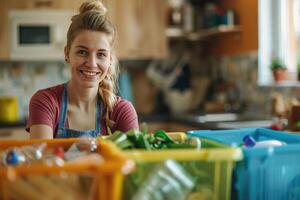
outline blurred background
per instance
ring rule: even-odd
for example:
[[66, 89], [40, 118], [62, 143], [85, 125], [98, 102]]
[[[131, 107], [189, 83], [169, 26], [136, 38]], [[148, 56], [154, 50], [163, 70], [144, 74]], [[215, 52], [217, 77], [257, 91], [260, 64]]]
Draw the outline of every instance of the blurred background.
[[[123, 1], [105, 0], [104, 2], [108, 9], [109, 17], [118, 30], [116, 50], [120, 63], [119, 95], [133, 103], [139, 115], [140, 123], [146, 122], [150, 130], [161, 129], [168, 131], [182, 131], [194, 129], [218, 129], [256, 126], [295, 130], [299, 129], [297, 123], [299, 119], [300, 77], [300, 22], [300, 9], [299, 0], [249, 0], [245, 1], [229, 0], [131, 0]], [[3, 15], [0, 19], [0, 133], [1, 137], [28, 137], [24, 131], [28, 110], [29, 101], [33, 93], [40, 89], [63, 83], [69, 79], [69, 68], [64, 61], [63, 50], [66, 40], [66, 32], [72, 15], [75, 14], [83, 0], [0, 0], [0, 11]], [[282, 75], [275, 75], [279, 69]]]

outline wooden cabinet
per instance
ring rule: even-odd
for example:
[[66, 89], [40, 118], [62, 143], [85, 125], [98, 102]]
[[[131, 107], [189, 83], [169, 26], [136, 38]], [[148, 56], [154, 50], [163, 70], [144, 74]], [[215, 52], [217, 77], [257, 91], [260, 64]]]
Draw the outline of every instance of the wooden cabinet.
[[258, 49], [258, 0], [237, 1], [231, 0], [222, 1], [223, 6], [231, 8], [236, 11], [237, 19], [242, 31], [242, 35], [240, 33], [238, 41], [235, 37], [235, 35], [229, 34], [217, 40], [212, 45], [210, 50], [212, 54], [219, 55], [231, 55], [257, 51]]
[[165, 14], [166, 8], [165, 1], [157, 0], [153, 0], [149, 1], [145, 0], [128, 0], [124, 1], [110, 0], [106, 0], [106, 4], [109, 10], [108, 14], [117, 31], [117, 35], [116, 48], [119, 59], [135, 59], [162, 58], [167, 56], [167, 46], [165, 32], [166, 25]]
[[[105, 5], [108, 7], [108, 14], [117, 30], [117, 39], [116, 46], [117, 54], [119, 59], [141, 59], [162, 58], [167, 56], [167, 46], [165, 32], [165, 8], [166, 10], [165, 1], [159, 0], [128, 0], [124, 1], [112, 0], [104, 0]], [[80, 5], [85, 0], [22, 0], [24, 1], [16, 0], [1, 0], [0, 12], [3, 14], [0, 20], [1, 29], [0, 32], [0, 60], [9, 60], [9, 46], [10, 39], [8, 14], [10, 9], [72, 9], [76, 12]]]
[[0, 48], [0, 60], [7, 60], [9, 55], [8, 54], [9, 50], [8, 49], [9, 45], [8, 40], [9, 36], [8, 35], [8, 4], [9, 0], [2, 0], [1, 2], [0, 11], [1, 15], [0, 20]]
[[16, 0], [11, 0], [7, 2], [9, 2], [9, 5], [10, 9], [77, 9], [82, 2], [84, 2], [84, 0], [22, 0], [24, 1]]

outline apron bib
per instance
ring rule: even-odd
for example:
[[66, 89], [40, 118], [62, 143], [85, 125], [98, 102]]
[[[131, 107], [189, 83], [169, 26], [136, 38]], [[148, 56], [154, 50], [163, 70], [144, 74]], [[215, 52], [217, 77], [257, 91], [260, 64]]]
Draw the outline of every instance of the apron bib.
[[58, 130], [56, 137], [57, 138], [68, 138], [87, 137], [98, 137], [101, 133], [101, 109], [101, 105], [99, 99], [100, 99], [98, 96], [96, 107], [96, 120], [95, 125], [96, 129], [94, 130], [90, 130], [82, 131], [70, 129], [65, 127], [67, 114], [67, 101], [68, 103], [67, 94], [67, 85], [65, 82], [64, 86], [61, 109], [59, 121]]

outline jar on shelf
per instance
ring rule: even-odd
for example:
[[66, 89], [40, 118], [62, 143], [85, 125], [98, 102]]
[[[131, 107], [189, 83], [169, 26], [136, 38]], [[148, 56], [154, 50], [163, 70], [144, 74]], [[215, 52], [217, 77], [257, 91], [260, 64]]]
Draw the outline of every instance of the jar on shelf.
[[214, 3], [207, 3], [205, 6], [204, 11], [204, 15], [203, 24], [204, 28], [210, 28], [218, 26], [220, 23], [221, 25], [221, 15], [220, 15], [218, 6]]
[[169, 7], [167, 19], [168, 19], [168, 26], [171, 27], [176, 27], [180, 28], [182, 25], [182, 19], [183, 21], [182, 12], [182, 5], [183, 1], [181, 0], [168, 0], [168, 3]]

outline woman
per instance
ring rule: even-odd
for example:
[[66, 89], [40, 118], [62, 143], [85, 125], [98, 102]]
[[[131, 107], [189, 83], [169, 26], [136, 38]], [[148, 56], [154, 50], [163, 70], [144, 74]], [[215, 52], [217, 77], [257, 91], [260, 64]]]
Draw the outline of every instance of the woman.
[[105, 135], [116, 130], [125, 131], [134, 128], [138, 128], [138, 121], [136, 112], [131, 103], [115, 95], [118, 72], [118, 66], [113, 51], [113, 47], [115, 36], [115, 31], [112, 25], [106, 18], [106, 9], [100, 1], [84, 2], [80, 8], [80, 14], [73, 16], [72, 21], [67, 34], [67, 44], [64, 50], [65, 56], [65, 60], [71, 67], [71, 79], [67, 83], [41, 90], [34, 94], [31, 99], [29, 109], [29, 119], [26, 129], [30, 132], [31, 138], [57, 138], [80, 137], [96, 137], [101, 134]]

